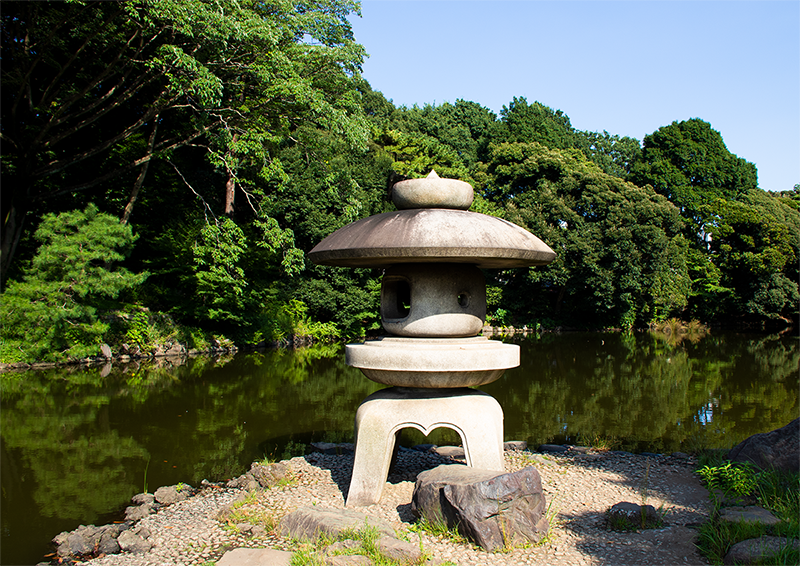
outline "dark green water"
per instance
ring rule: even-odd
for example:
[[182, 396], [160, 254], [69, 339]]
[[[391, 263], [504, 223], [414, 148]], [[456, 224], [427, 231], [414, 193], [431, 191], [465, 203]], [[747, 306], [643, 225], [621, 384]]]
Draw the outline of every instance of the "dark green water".
[[[0, 454], [2, 488], [0, 564], [36, 564], [49, 550], [48, 541], [59, 532], [85, 524], [103, 524], [118, 517], [133, 494], [162, 485], [224, 479], [240, 475], [251, 462], [268, 454], [280, 457], [288, 441], [345, 440], [351, 436], [355, 410], [362, 399], [380, 387], [345, 365], [341, 346], [241, 355], [222, 360], [194, 359], [176, 368], [170, 365], [58, 370], [1, 375]], [[798, 416], [800, 346], [797, 337], [714, 333], [698, 341], [671, 345], [649, 334], [570, 333], [541, 335], [520, 340], [522, 364], [482, 390], [496, 397], [505, 411], [505, 440], [527, 440], [532, 447], [547, 442], [581, 443], [594, 436], [615, 437], [623, 450], [664, 452], [733, 446], [748, 436], [783, 426]], [[435, 443], [457, 442], [452, 432], [441, 429], [431, 434]], [[415, 431], [402, 439], [404, 443], [422, 442], [422, 436]]]

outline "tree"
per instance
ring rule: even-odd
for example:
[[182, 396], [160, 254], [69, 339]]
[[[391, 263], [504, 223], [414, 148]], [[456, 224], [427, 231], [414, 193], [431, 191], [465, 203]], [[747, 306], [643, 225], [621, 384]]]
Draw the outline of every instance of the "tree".
[[679, 208], [683, 217], [692, 222], [687, 225], [687, 240], [702, 248], [705, 240], [708, 209], [702, 205], [712, 200], [721, 198], [735, 200], [757, 186], [757, 171], [755, 165], [729, 152], [724, 143], [722, 136], [705, 121], [694, 118], [665, 126], [644, 138], [641, 156], [633, 165], [628, 179], [639, 186], [651, 185], [658, 193], [663, 195]]
[[578, 327], [615, 326], [628, 327], [680, 313], [686, 304], [689, 284], [685, 253], [686, 244], [680, 232], [683, 224], [676, 208], [649, 188], [642, 188], [604, 173], [578, 150], [550, 149], [538, 143], [516, 144], [494, 146], [488, 172], [494, 176], [493, 199], [505, 204], [507, 219], [529, 229], [553, 249], [558, 257], [552, 264], [522, 272], [501, 273], [499, 282], [506, 281], [503, 297], [507, 310], [517, 315], [518, 323], [547, 318], [561, 320]]
[[3, 320], [3, 350], [20, 349], [22, 359], [47, 360], [76, 359], [99, 353], [102, 336], [109, 328], [97, 313], [107, 299], [116, 298], [120, 292], [139, 285], [147, 274], [135, 275], [124, 269], [112, 269], [112, 264], [122, 260], [130, 250], [135, 239], [130, 227], [121, 225], [115, 217], [98, 212], [97, 206], [89, 205], [85, 210], [45, 215], [34, 237], [42, 244], [26, 272], [23, 280], [11, 282], [3, 294], [0, 303], [0, 316]]
[[506, 125], [508, 133], [508, 141], [515, 142], [530, 143], [537, 142], [549, 148], [563, 149], [579, 147], [582, 141], [572, 126], [569, 117], [560, 110], [554, 110], [537, 101], [530, 105], [524, 97], [514, 97], [511, 103], [501, 109], [502, 122]]
[[173, 153], [194, 144], [204, 147], [212, 161], [225, 175], [225, 211], [232, 212], [235, 189], [252, 189], [242, 185], [242, 169], [254, 169], [261, 178], [281, 177], [281, 166], [273, 160], [271, 150], [291, 136], [291, 131], [305, 121], [342, 133], [357, 145], [366, 143], [366, 126], [358, 110], [359, 94], [351, 80], [358, 74], [365, 52], [354, 42], [347, 15], [358, 6], [350, 0], [239, 1], [163, 0], [127, 2], [11, 2], [2, 7], [2, 126], [4, 186], [0, 280], [5, 281], [29, 215], [57, 209], [61, 199], [101, 186], [127, 186], [121, 218], [127, 223], [144, 184], [149, 162], [158, 159], [174, 165]]
[[579, 136], [585, 139], [586, 148], [584, 151], [589, 159], [597, 164], [607, 174], [622, 178], [627, 178], [633, 164], [639, 157], [641, 153], [641, 145], [638, 140], [625, 136], [612, 135], [604, 130], [602, 134], [595, 132], [578, 132]]
[[722, 284], [735, 291], [734, 300], [729, 306], [727, 316], [752, 316], [768, 319], [797, 317], [800, 298], [798, 287], [798, 259], [800, 252], [800, 213], [781, 199], [771, 196], [759, 189], [752, 189], [742, 196], [741, 201], [718, 199], [707, 204], [707, 216], [713, 219], [708, 227], [711, 237], [709, 252], [712, 262], [720, 269]]

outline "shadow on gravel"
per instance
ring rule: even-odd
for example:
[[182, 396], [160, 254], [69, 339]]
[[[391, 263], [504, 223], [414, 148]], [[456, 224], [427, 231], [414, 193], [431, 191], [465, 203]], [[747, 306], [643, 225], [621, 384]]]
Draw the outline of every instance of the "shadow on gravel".
[[[694, 543], [699, 525], [707, 519], [708, 493], [693, 473], [694, 463], [689, 459], [664, 455], [643, 456], [626, 453], [598, 453], [559, 455], [543, 463], [531, 463], [543, 473], [543, 478], [555, 478], [555, 496], [570, 489], [572, 483], [580, 492], [568, 492], [573, 496], [557, 514], [558, 524], [574, 542], [576, 550], [602, 564], [656, 564], [663, 565], [682, 564], [699, 565], [708, 564], [700, 556]], [[619, 532], [609, 529], [606, 523], [606, 511], [614, 504], [623, 501], [652, 505], [663, 515], [664, 523], [661, 528]], [[570, 474], [577, 474], [575, 478], [560, 480], [559, 476]], [[603, 494], [603, 490], [611, 487], [612, 493]], [[617, 492], [616, 487], [623, 488], [624, 495]]]

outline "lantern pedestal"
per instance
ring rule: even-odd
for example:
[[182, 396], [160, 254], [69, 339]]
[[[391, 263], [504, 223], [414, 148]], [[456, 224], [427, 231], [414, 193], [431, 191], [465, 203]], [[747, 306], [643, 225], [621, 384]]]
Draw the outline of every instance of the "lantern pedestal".
[[504, 471], [503, 446], [503, 412], [498, 402], [486, 393], [469, 388], [433, 389], [391, 387], [379, 391], [367, 397], [358, 408], [355, 421], [356, 441], [354, 467], [346, 503], [347, 507], [372, 505], [379, 502], [388, 474], [398, 431], [412, 426], [426, 435], [436, 428], [445, 427], [454, 430], [461, 436], [467, 465], [483, 469]]

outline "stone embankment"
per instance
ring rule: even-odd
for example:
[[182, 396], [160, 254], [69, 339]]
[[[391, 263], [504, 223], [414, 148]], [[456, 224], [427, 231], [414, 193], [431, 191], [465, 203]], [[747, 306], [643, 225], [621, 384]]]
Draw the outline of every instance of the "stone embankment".
[[[601, 452], [579, 447], [552, 447], [553, 452], [532, 453], [526, 450], [506, 450], [505, 469], [510, 472], [533, 466], [539, 471], [548, 508], [549, 533], [542, 542], [489, 553], [477, 546], [415, 528], [411, 505], [415, 479], [421, 471], [461, 460], [463, 453], [453, 447], [431, 447], [428, 451], [403, 449], [399, 453], [379, 504], [354, 509], [372, 519], [392, 525], [398, 538], [422, 547], [428, 564], [494, 565], [687, 564], [706, 564], [695, 548], [696, 527], [708, 518], [708, 495], [693, 472], [696, 462], [686, 454], [662, 455], [636, 455], [620, 452]], [[301, 507], [343, 511], [353, 463], [353, 453], [342, 444], [271, 466], [255, 464], [248, 473], [225, 484], [204, 483], [196, 490], [184, 485], [163, 489], [152, 495], [140, 494], [128, 511], [128, 521], [114, 526], [121, 552], [91, 559], [91, 566], [134, 566], [184, 564], [237, 564], [236, 557], [246, 555], [234, 549], [261, 548], [289, 552], [299, 549], [297, 541], [281, 533], [281, 519]], [[609, 531], [605, 513], [620, 501], [652, 505], [664, 517], [662, 528], [625, 532]], [[67, 541], [79, 543], [74, 531], [57, 536], [61, 564], [69, 561]], [[82, 527], [84, 534], [96, 527]]]

